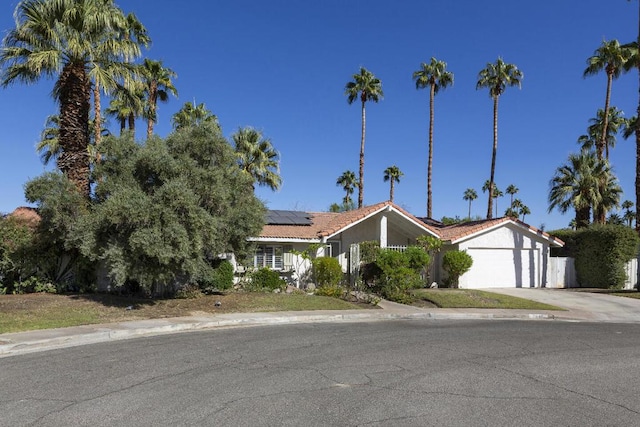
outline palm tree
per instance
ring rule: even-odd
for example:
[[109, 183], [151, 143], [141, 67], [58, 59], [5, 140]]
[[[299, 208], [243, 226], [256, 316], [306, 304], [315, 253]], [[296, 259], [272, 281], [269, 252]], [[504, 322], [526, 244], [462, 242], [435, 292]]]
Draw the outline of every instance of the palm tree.
[[627, 223], [628, 226], [631, 227], [635, 216], [634, 212], [630, 209], [634, 206], [633, 202], [629, 200], [625, 200], [621, 205], [621, 207], [624, 211], [623, 218]]
[[[616, 136], [620, 130], [626, 131], [629, 126], [629, 120], [625, 119], [623, 112], [614, 106], [610, 106], [607, 122], [606, 141], [605, 146], [605, 158], [609, 160], [609, 149], [615, 147], [616, 141]], [[597, 147], [602, 138], [602, 132], [605, 124], [604, 109], [598, 109], [597, 113], [597, 117], [589, 119], [589, 124], [586, 135], [581, 135], [578, 139], [578, 143], [582, 144], [582, 149], [590, 150]]]
[[[636, 119], [632, 122], [635, 131], [636, 149], [636, 165], [635, 188], [636, 203], [635, 224], [636, 231], [640, 234], [640, 122], [637, 118], [640, 118], [640, 83], [639, 86], [639, 100], [636, 112]], [[628, 57], [627, 61], [624, 65], [624, 70], [629, 71], [632, 69], [637, 69], [640, 82], [640, 2], [638, 2], [638, 31], [636, 41], [625, 45], [625, 47], [628, 51]]]
[[523, 206], [524, 206], [521, 200], [517, 199], [516, 199], [511, 202], [511, 203], [510, 207], [506, 209], [505, 214], [505, 216], [516, 218], [520, 215], [520, 211]]
[[238, 159], [238, 163], [242, 171], [252, 178], [252, 182], [262, 186], [266, 186], [275, 191], [281, 187], [282, 180], [279, 174], [279, 155], [273, 146], [270, 140], [263, 138], [262, 133], [250, 127], [240, 128], [239, 130], [231, 136], [235, 144], [235, 149]]
[[44, 77], [57, 76], [52, 94], [60, 106], [60, 116], [59, 143], [62, 150], [57, 158], [57, 166], [75, 185], [82, 194], [88, 197], [90, 193], [89, 172], [90, 168], [87, 150], [89, 143], [89, 114], [91, 98], [91, 80], [89, 73], [96, 64], [107, 59], [112, 63], [123, 61], [137, 53], [131, 45], [129, 51], [120, 43], [107, 38], [126, 29], [126, 16], [111, 0], [24, 0], [19, 2], [14, 13], [16, 25], [5, 37], [0, 55], [2, 70], [1, 82], [4, 87], [16, 82], [33, 83]]
[[603, 121], [601, 132], [596, 149], [598, 158], [602, 160], [604, 149], [607, 144], [609, 110], [612, 81], [618, 78], [629, 56], [628, 49], [621, 47], [618, 40], [614, 40], [608, 41], [603, 41], [602, 44], [587, 61], [587, 67], [584, 72], [584, 77], [595, 75], [604, 70], [607, 75], [607, 83]]
[[550, 183], [549, 202], [549, 213], [556, 207], [563, 214], [572, 207], [575, 211], [576, 228], [580, 228], [588, 226], [590, 219], [590, 213], [592, 209], [596, 211], [601, 205], [616, 205], [621, 191], [607, 161], [598, 159], [594, 152], [582, 150], [579, 154], [570, 154], [566, 164], [558, 167]]
[[337, 180], [335, 185], [341, 186], [345, 192], [345, 196], [343, 199], [343, 205], [345, 208], [345, 210], [349, 210], [352, 208], [353, 204], [351, 197], [351, 193], [352, 195], [355, 187], [358, 187], [358, 182], [355, 175], [354, 171], [346, 170]]
[[468, 217], [470, 220], [471, 216], [471, 205], [472, 201], [476, 200], [478, 196], [477, 197], [477, 193], [474, 189], [470, 188], [467, 188], [469, 189], [466, 189], [463, 196], [463, 200], [468, 201], [469, 203]]
[[363, 67], [360, 67], [360, 72], [353, 75], [353, 81], [348, 82], [345, 87], [345, 94], [350, 105], [358, 99], [361, 101], [361, 139], [359, 161], [359, 181], [358, 208], [363, 207], [364, 187], [364, 154], [366, 126], [366, 116], [365, 103], [368, 101], [378, 102], [383, 96], [382, 86], [381, 81], [377, 78], [369, 71]]
[[[486, 67], [479, 72], [478, 80], [476, 85], [476, 89], [485, 88], [489, 88], [489, 93], [493, 101], [493, 146], [491, 168], [490, 181], [492, 187], [494, 182], [498, 137], [498, 102], [499, 98], [508, 86], [516, 86], [520, 88], [523, 77], [523, 73], [513, 64], [507, 64], [499, 57], [494, 64], [488, 63]], [[490, 194], [488, 200], [487, 219], [492, 218], [492, 198]]]
[[154, 125], [157, 121], [157, 101], [167, 102], [169, 98], [169, 93], [177, 97], [178, 93], [171, 79], [176, 77], [177, 75], [174, 71], [163, 66], [162, 61], [157, 61], [145, 59], [141, 67], [141, 73], [143, 77], [144, 87], [144, 91], [147, 98], [144, 115], [147, 120], [147, 139], [152, 137]]
[[45, 127], [41, 133], [40, 140], [36, 145], [36, 151], [40, 153], [41, 160], [45, 166], [52, 160], [56, 160], [62, 150], [59, 141], [59, 132], [60, 120], [58, 115], [49, 115], [45, 122]]
[[195, 102], [186, 102], [180, 110], [173, 115], [172, 122], [174, 130], [178, 130], [184, 128], [198, 125], [202, 123], [212, 123], [220, 132], [221, 130], [217, 116], [207, 109], [204, 103], [201, 103], [195, 106]]
[[495, 215], [497, 218], [498, 214], [498, 202], [497, 204], [498, 197], [503, 197], [504, 195], [504, 194], [501, 190], [494, 186], [495, 191], [494, 192], [495, 210]]
[[524, 205], [520, 208], [519, 212], [522, 217], [521, 221], [524, 222], [525, 222], [525, 216], [530, 214], [531, 212], [529, 208], [525, 205]]
[[488, 191], [490, 187], [494, 190], [490, 192], [490, 198], [495, 199], [495, 207], [496, 211], [495, 214], [497, 217], [497, 198], [504, 196], [503, 192], [499, 189], [495, 183], [491, 184], [490, 180], [486, 180], [482, 188], [483, 193]]
[[427, 199], [427, 217], [432, 218], [432, 173], [433, 151], [433, 135], [434, 113], [434, 100], [435, 96], [440, 90], [452, 85], [454, 80], [453, 73], [446, 71], [446, 62], [438, 60], [432, 56], [430, 63], [421, 63], [420, 68], [412, 74], [415, 81], [416, 89], [421, 89], [429, 87], [430, 93], [430, 104], [428, 155]]
[[143, 114], [144, 108], [144, 90], [141, 82], [133, 80], [118, 86], [112, 94], [109, 106], [105, 111], [106, 114], [117, 119], [120, 125], [120, 134], [122, 135], [127, 128], [130, 132], [135, 133], [135, 120]]
[[506, 194], [510, 195], [510, 207], [515, 207], [513, 206], [514, 200], [514, 195], [518, 193], [519, 190], [515, 185], [511, 184], [506, 188]]
[[[56, 160], [62, 152], [59, 138], [60, 132], [60, 119], [58, 115], [49, 115], [46, 120], [44, 128], [40, 135], [40, 140], [36, 145], [36, 151], [40, 153], [41, 160], [45, 166], [52, 160]], [[98, 153], [96, 147], [96, 143], [93, 134], [90, 134], [90, 144], [86, 147], [89, 154], [89, 160], [91, 164], [98, 160]], [[101, 128], [100, 135], [109, 135], [109, 131], [105, 128]], [[94, 124], [94, 120], [90, 120], [89, 125], [91, 128]]]
[[389, 167], [384, 170], [384, 182], [390, 182], [390, 201], [393, 202], [394, 194], [394, 182], [400, 183], [400, 178], [405, 174], [395, 165]]
[[97, 58], [91, 62], [91, 66], [89, 70], [89, 76], [93, 82], [94, 112], [94, 143], [99, 146], [102, 129], [101, 104], [101, 90], [109, 95], [123, 84], [131, 84], [137, 77], [137, 68], [129, 63], [140, 55], [140, 46], [148, 47], [151, 41], [146, 29], [134, 14], [130, 13], [125, 19], [125, 26], [105, 35], [100, 43], [106, 46], [113, 43], [119, 44], [122, 60], [110, 54], [110, 49], [105, 49], [100, 46], [97, 50]]

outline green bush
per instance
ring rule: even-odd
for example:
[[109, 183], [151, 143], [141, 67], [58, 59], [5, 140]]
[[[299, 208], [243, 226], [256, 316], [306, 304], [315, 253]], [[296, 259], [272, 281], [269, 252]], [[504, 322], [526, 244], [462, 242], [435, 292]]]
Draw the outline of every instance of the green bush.
[[19, 282], [15, 282], [13, 285], [13, 294], [39, 293], [56, 293], [57, 291], [56, 286], [49, 282], [41, 279], [35, 276], [32, 276], [28, 278]]
[[428, 254], [422, 248], [409, 248], [405, 253], [387, 249], [380, 249], [375, 263], [367, 265], [366, 273], [369, 275], [366, 282], [370, 290], [386, 299], [402, 303], [410, 303], [414, 298], [409, 294], [409, 290], [422, 287], [423, 281], [420, 275], [421, 271], [428, 262]]
[[409, 246], [404, 253], [407, 258], [409, 268], [410, 268], [418, 272], [422, 271], [430, 265], [431, 258], [428, 252], [424, 249], [420, 247], [414, 246]]
[[314, 279], [318, 287], [322, 287], [326, 286], [333, 287], [337, 286], [342, 282], [344, 275], [338, 260], [336, 258], [328, 257], [320, 257], [313, 259], [312, 263]]
[[346, 291], [343, 287], [337, 285], [335, 286], [321, 286], [315, 290], [314, 294], [320, 296], [326, 296], [336, 298], [344, 298]]
[[3, 218], [0, 214], [0, 284], [6, 287], [10, 293], [13, 289], [13, 284], [20, 282], [22, 277], [28, 276], [32, 274], [36, 271], [36, 258], [33, 253], [33, 242], [35, 238], [35, 232], [25, 224], [11, 217]]
[[549, 231], [549, 234], [553, 236], [558, 238], [564, 242], [564, 246], [560, 248], [552, 247], [550, 253], [551, 257], [575, 257], [576, 245], [576, 237], [580, 230], [566, 229], [559, 229], [557, 230]]
[[212, 272], [213, 286], [217, 289], [222, 290], [229, 289], [233, 286], [234, 274], [234, 270], [233, 266], [229, 261], [225, 260], [219, 260], [214, 267], [213, 274]]
[[267, 290], [272, 291], [278, 289], [283, 289], [286, 287], [286, 283], [280, 276], [278, 272], [267, 268], [261, 268], [256, 270], [250, 274], [250, 282], [248, 288], [254, 291]]
[[595, 225], [576, 231], [575, 244], [575, 265], [578, 282], [581, 286], [603, 288], [622, 288], [627, 278], [624, 268], [626, 263], [637, 256], [640, 239], [634, 230], [626, 226], [606, 224], [608, 225]]
[[375, 262], [380, 251], [379, 243], [376, 241], [366, 241], [359, 244], [360, 256], [360, 261], [366, 264], [370, 263]]
[[453, 250], [445, 253], [443, 257], [443, 268], [447, 273], [449, 278], [445, 279], [445, 285], [452, 287], [457, 288], [459, 278], [470, 269], [473, 263], [472, 257], [466, 253], [466, 251]]

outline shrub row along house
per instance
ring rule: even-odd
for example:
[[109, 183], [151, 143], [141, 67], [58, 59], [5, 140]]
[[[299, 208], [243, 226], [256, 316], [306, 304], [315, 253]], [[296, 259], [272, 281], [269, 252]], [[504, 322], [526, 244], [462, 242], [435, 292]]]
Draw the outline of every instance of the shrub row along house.
[[557, 283], [550, 283], [549, 264], [551, 247], [563, 247], [562, 241], [542, 231], [510, 217], [476, 221], [447, 226], [435, 221], [416, 217], [390, 201], [340, 213], [321, 212], [313, 213], [294, 211], [269, 211], [261, 235], [251, 239], [256, 243], [256, 251], [250, 266], [257, 268], [265, 267], [281, 271], [283, 276], [293, 276], [298, 286], [311, 279], [308, 277], [310, 263], [303, 254], [310, 247], [320, 249], [319, 254], [336, 257], [345, 272], [354, 280], [360, 263], [359, 244], [368, 241], [375, 241], [383, 248], [402, 250], [408, 246], [415, 245], [418, 237], [426, 235], [435, 237], [443, 241], [442, 249], [436, 256], [430, 276], [431, 280], [441, 283], [447, 278], [442, 266], [442, 254], [452, 250], [465, 250], [473, 259], [473, 267], [458, 280], [460, 288], [515, 287], [556, 287]]

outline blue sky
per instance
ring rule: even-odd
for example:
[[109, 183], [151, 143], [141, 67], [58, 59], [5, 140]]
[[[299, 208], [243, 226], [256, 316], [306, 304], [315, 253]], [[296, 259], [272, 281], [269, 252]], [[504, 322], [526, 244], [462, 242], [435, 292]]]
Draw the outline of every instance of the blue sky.
[[[175, 82], [180, 97], [160, 106], [156, 133], [165, 137], [171, 130], [170, 118], [186, 101], [204, 102], [218, 117], [227, 137], [240, 127], [250, 125], [263, 131], [281, 154], [282, 189], [276, 192], [261, 188], [256, 192], [269, 208], [323, 211], [344, 196], [334, 181], [348, 168], [357, 172], [360, 138], [360, 105], [348, 105], [343, 88], [362, 65], [382, 80], [385, 98], [377, 104], [368, 103], [365, 175], [365, 205], [389, 199], [389, 186], [383, 182], [383, 169], [395, 164], [405, 173], [395, 191], [395, 202], [420, 217], [426, 214], [428, 90], [416, 90], [411, 73], [433, 56], [447, 62], [456, 82], [436, 96], [433, 186], [433, 217], [467, 215], [468, 204], [461, 199], [465, 188], [475, 188], [480, 197], [472, 204], [472, 215], [486, 214], [486, 196], [480, 190], [490, 171], [492, 136], [492, 103], [487, 90], [475, 90], [478, 72], [499, 56], [524, 71], [523, 89], [509, 88], [500, 100], [496, 182], [503, 191], [510, 183], [521, 189], [517, 196], [533, 211], [525, 221], [548, 230], [566, 226], [574, 214], [547, 213], [549, 180], [570, 153], [578, 151], [577, 137], [584, 133], [589, 120], [604, 103], [606, 75], [582, 78], [587, 59], [604, 40], [634, 41], [638, 25], [638, 2], [622, 0], [539, 0], [535, 2], [456, 0], [353, 1], [349, 0], [298, 1], [290, 0], [193, 0], [188, 2], [121, 0], [116, 3], [126, 12], [135, 12], [148, 29], [154, 43], [144, 56], [162, 60], [179, 75]], [[58, 112], [50, 96], [53, 82], [46, 79], [34, 86], [15, 85], [0, 91], [0, 213], [24, 204], [23, 183], [45, 171], [34, 148], [47, 115]], [[625, 193], [622, 198], [634, 201], [635, 148], [633, 141], [620, 139], [610, 158]], [[638, 74], [629, 73], [613, 83], [612, 104], [633, 116], [638, 102]], [[12, 16], [17, 0], [0, 3], [0, 30], [4, 33], [14, 25]], [[508, 205], [507, 196], [498, 200], [500, 215]], [[117, 132], [117, 122], [111, 121], [110, 128]]]

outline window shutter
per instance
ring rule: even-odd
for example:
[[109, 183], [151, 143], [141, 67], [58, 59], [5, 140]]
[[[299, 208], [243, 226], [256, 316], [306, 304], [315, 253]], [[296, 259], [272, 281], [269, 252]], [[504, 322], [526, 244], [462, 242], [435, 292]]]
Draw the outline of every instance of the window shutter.
[[293, 245], [285, 245], [283, 249], [284, 249], [283, 259], [284, 263], [284, 269], [292, 269], [293, 267], [293, 254], [291, 253], [293, 249]]

